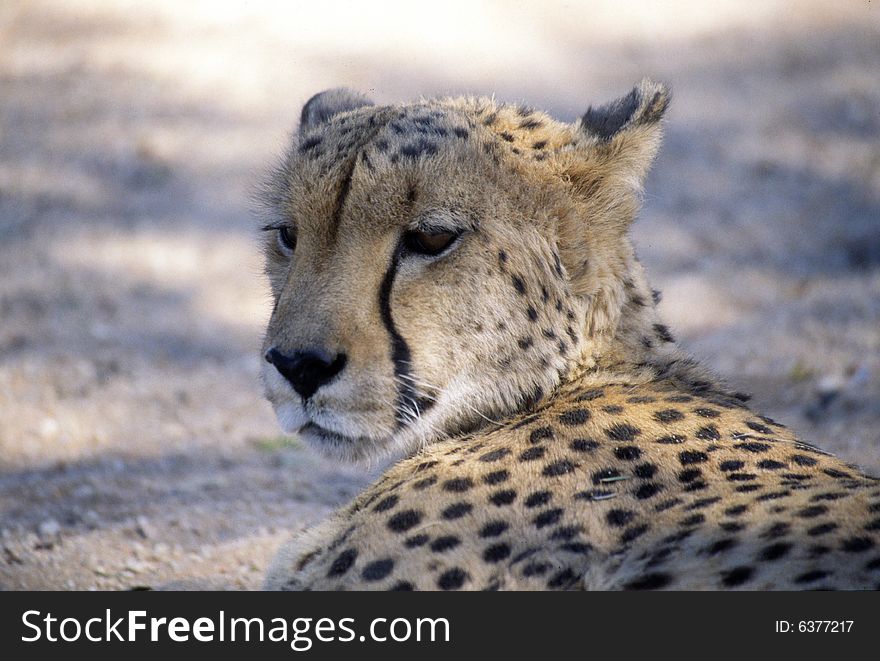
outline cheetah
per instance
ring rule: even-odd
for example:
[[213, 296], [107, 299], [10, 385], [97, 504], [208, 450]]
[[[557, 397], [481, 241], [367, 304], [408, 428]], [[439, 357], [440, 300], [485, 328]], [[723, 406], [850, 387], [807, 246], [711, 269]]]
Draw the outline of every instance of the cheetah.
[[746, 400], [680, 349], [657, 313], [659, 294], [651, 289], [627, 232], [640, 207], [641, 186], [661, 141], [661, 121], [671, 98], [666, 86], [646, 79], [617, 101], [589, 109], [571, 125], [535, 109], [482, 98], [428, 99], [405, 105], [378, 105], [346, 88], [319, 93], [305, 104], [291, 146], [264, 186], [266, 270], [275, 302], [263, 343], [265, 388], [281, 426], [325, 454], [343, 460], [392, 458], [390, 469], [351, 503], [281, 548], [268, 571], [265, 588], [290, 590], [803, 589], [880, 588], [880, 483], [747, 408]]

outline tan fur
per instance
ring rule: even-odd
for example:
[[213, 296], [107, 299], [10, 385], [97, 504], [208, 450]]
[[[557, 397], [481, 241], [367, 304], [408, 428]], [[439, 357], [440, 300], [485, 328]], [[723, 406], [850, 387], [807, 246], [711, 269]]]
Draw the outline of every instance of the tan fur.
[[[306, 106], [295, 142], [267, 188], [270, 212], [266, 265], [276, 302], [263, 348], [289, 352], [316, 346], [349, 357], [344, 370], [304, 402], [268, 362], [263, 370], [268, 394], [283, 425], [330, 455], [353, 459], [387, 453], [407, 456], [350, 505], [279, 553], [270, 571], [266, 587], [293, 589], [532, 589], [650, 587], [699, 588], [871, 587], [878, 583], [878, 483], [796, 439], [780, 425], [754, 415], [710, 373], [679, 350], [657, 314], [652, 293], [627, 234], [638, 210], [642, 183], [660, 142], [660, 119], [669, 100], [666, 88], [646, 80], [629, 95], [569, 126], [540, 112], [469, 97], [378, 107], [344, 89], [318, 95]], [[464, 233], [448, 253], [429, 259], [400, 250], [402, 235], [410, 229], [452, 226]], [[277, 244], [277, 228], [296, 228], [297, 246], [292, 254]]]

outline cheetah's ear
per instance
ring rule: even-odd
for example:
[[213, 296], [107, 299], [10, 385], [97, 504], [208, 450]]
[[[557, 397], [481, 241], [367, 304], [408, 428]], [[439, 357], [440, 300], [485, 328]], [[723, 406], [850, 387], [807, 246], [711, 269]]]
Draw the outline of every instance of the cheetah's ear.
[[668, 88], [661, 84], [645, 79], [626, 95], [600, 107], [591, 107], [574, 125], [575, 132], [586, 138], [578, 148], [569, 153], [568, 162], [563, 167], [576, 192], [583, 197], [590, 197], [601, 191], [609, 198], [638, 193], [660, 144], [662, 133], [660, 121], [668, 105], [670, 97]]
[[644, 78], [629, 94], [598, 108], [589, 107], [580, 120], [580, 128], [600, 142], [608, 142], [623, 132], [640, 127], [649, 127], [657, 124], [664, 114], [668, 106], [670, 97], [669, 89], [663, 84]]
[[319, 93], [311, 97], [303, 107], [300, 120], [299, 133], [303, 134], [321, 125], [337, 114], [366, 106], [373, 106], [373, 102], [363, 95], [347, 88], [334, 88]]

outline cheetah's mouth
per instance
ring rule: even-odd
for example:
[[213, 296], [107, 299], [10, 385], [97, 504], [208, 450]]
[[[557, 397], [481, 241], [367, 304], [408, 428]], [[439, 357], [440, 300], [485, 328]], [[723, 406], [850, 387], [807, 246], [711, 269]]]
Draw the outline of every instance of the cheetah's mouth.
[[321, 441], [331, 441], [335, 443], [342, 441], [349, 443], [354, 443], [357, 439], [351, 438], [325, 428], [313, 422], [308, 422], [300, 428], [299, 433], [305, 436], [311, 436]]
[[300, 428], [298, 433], [305, 439], [313, 442], [337, 444], [354, 444], [358, 439], [343, 435], [324, 428], [313, 422], [309, 422]]

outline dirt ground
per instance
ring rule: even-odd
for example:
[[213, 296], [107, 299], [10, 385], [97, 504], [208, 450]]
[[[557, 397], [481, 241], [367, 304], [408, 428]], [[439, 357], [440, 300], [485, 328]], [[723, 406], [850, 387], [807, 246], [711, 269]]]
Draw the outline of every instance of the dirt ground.
[[78, 0], [0, 2], [0, 586], [7, 589], [257, 588], [272, 551], [288, 536], [350, 498], [382, 467], [335, 465], [281, 436], [257, 378], [259, 340], [269, 307], [248, 196], [263, 169], [279, 152], [304, 100], [323, 88], [349, 84], [385, 102], [446, 93], [483, 93], [535, 105], [571, 121], [591, 104], [624, 94], [643, 74], [669, 81], [675, 93], [664, 149], [648, 184], [644, 213], [635, 230], [639, 252], [663, 297], [662, 312], [687, 347], [753, 398], [755, 408], [794, 427], [802, 436], [878, 474], [880, 463], [880, 3], [865, 0], [776, 2], [677, 0], [655, 10], [643, 3], [434, 3], [424, 15], [415, 3], [268, 3]]

